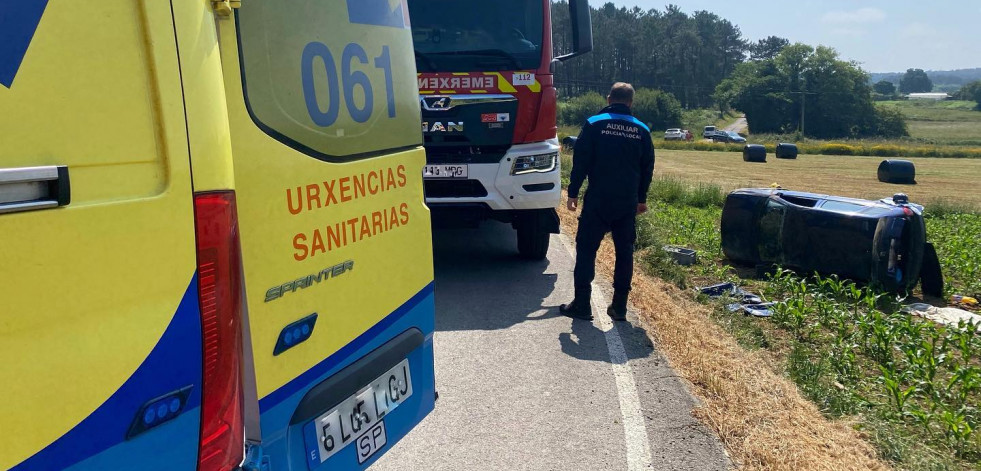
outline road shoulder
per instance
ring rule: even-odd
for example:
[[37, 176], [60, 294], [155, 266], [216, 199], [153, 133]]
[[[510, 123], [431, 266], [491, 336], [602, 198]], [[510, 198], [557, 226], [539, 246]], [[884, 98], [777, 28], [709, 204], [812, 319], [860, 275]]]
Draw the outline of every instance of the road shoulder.
[[[615, 329], [618, 343], [624, 352], [635, 396], [643, 419], [644, 437], [650, 445], [638, 456], [629, 456], [630, 441], [636, 439], [636, 426], [631, 427], [629, 415], [632, 411], [632, 407], [621, 404], [628, 450], [628, 469], [721, 470], [732, 468], [730, 460], [717, 436], [690, 413], [700, 405], [675, 370], [658, 350], [648, 332], [647, 322], [633, 308], [628, 311], [628, 322], [611, 322], [605, 313], [607, 301], [612, 298], [612, 285], [608, 276], [601, 273], [594, 282], [594, 316], [602, 329]], [[559, 238], [574, 260], [574, 243], [564, 233]], [[636, 467], [641, 458], [646, 467]], [[611, 357], [615, 356], [611, 347]]]

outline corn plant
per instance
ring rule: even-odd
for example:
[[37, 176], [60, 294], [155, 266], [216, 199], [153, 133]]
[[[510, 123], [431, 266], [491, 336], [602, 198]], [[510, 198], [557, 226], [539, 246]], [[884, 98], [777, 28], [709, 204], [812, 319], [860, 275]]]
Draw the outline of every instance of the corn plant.
[[898, 416], [906, 416], [906, 404], [911, 398], [915, 391], [915, 386], [903, 387], [903, 383], [894, 370], [885, 367], [880, 365], [881, 377], [883, 385], [887, 392], [889, 400], [895, 411]]
[[[956, 454], [966, 459], [981, 452], [981, 412], [977, 407], [981, 394], [981, 369], [978, 354], [981, 349], [981, 336], [974, 326], [965, 324], [957, 327], [942, 326], [898, 312], [895, 301], [872, 289], [833, 277], [803, 279], [783, 270], [777, 270], [770, 278], [765, 289], [769, 296], [784, 299], [775, 306], [774, 322], [794, 336], [795, 360], [788, 364], [789, 372], [807, 394], [826, 410], [834, 409], [847, 411], [849, 407], [835, 407], [836, 398], [848, 397], [899, 422], [917, 426], [922, 436], [936, 444], [956, 450]], [[806, 349], [817, 362], [809, 365], [800, 354]], [[846, 390], [822, 389], [821, 385], [833, 383]], [[863, 374], [869, 367], [878, 373], [872, 376]]]

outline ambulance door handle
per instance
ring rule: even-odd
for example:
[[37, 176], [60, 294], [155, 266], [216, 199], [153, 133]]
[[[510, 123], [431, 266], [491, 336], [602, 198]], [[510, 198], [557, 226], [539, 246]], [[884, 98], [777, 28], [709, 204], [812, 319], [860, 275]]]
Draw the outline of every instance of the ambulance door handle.
[[45, 166], [43, 167], [0, 168], [0, 214], [55, 208], [69, 205], [71, 197], [68, 166]]

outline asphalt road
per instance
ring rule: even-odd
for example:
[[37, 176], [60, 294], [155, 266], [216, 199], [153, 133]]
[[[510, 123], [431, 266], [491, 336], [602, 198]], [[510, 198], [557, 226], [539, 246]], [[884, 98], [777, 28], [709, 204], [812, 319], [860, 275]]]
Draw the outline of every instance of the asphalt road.
[[611, 323], [604, 310], [611, 293], [594, 288], [594, 321], [574, 321], [558, 314], [558, 305], [571, 300], [573, 259], [565, 236], [553, 236], [547, 261], [526, 262], [515, 255], [513, 230], [500, 223], [485, 223], [479, 230], [442, 230], [436, 233], [436, 378], [439, 395], [435, 411], [411, 434], [392, 448], [373, 468], [382, 470], [713, 470], [731, 467], [718, 439], [690, 415], [694, 400], [661, 356], [632, 313], [628, 323]]

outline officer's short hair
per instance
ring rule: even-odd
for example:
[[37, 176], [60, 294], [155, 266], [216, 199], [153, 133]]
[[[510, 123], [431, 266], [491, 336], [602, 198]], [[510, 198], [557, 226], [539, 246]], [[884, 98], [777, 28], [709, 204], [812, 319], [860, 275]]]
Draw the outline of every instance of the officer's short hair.
[[623, 82], [617, 82], [612, 87], [608, 98], [611, 103], [618, 103], [627, 104], [632, 103], [634, 97], [635, 91], [631, 84]]

